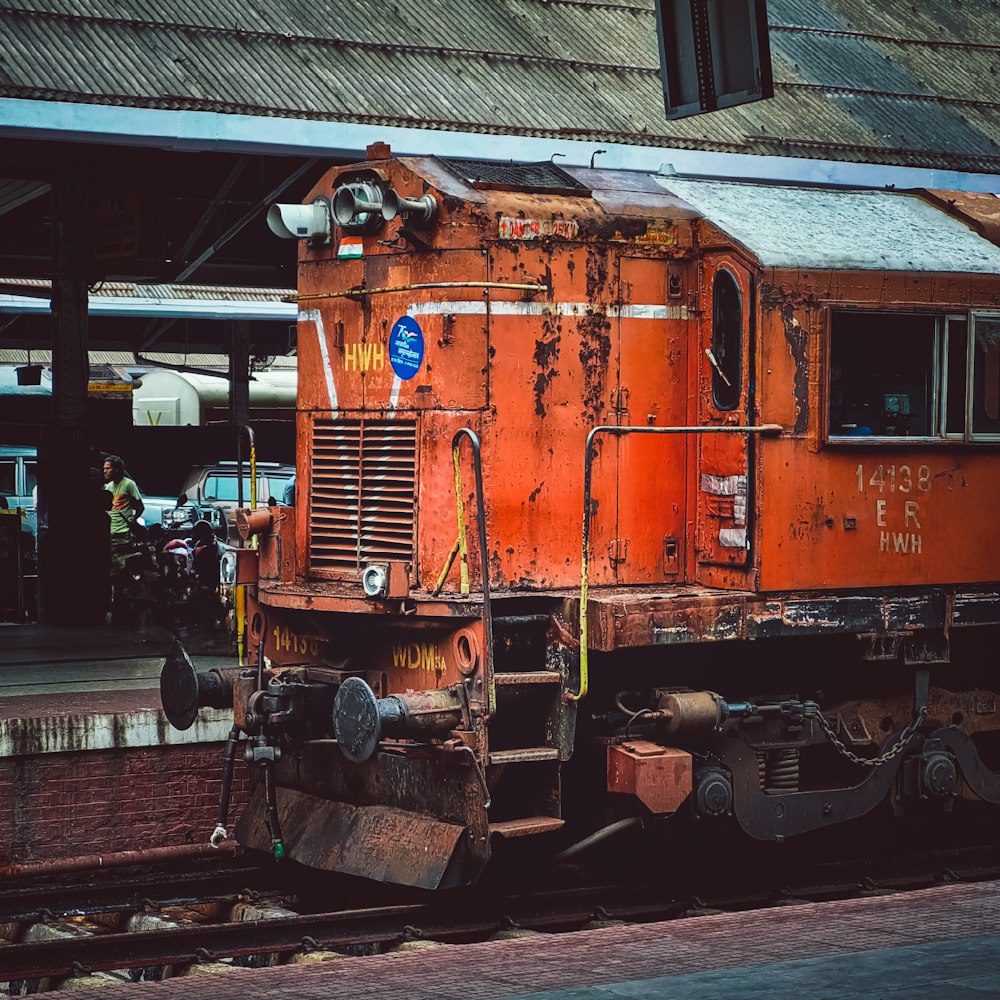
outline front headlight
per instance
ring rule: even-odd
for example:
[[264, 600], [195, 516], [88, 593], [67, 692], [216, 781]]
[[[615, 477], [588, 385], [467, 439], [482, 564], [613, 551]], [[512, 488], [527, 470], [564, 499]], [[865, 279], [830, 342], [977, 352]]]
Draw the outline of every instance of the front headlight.
[[362, 586], [365, 596], [369, 598], [386, 597], [388, 585], [388, 573], [386, 567], [378, 564], [367, 565], [362, 574]]

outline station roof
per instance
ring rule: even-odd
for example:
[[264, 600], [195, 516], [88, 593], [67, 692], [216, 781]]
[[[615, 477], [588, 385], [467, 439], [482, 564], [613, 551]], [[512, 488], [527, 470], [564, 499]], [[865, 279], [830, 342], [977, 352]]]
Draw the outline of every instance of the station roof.
[[[137, 363], [132, 353], [125, 351], [89, 351], [89, 360], [92, 378], [97, 369], [105, 367], [131, 371], [142, 370], [154, 365], [173, 366], [189, 366], [193, 368], [216, 368], [226, 372], [229, 365], [229, 356], [224, 354], [187, 354], [149, 351], [145, 356], [146, 363]], [[34, 363], [49, 367], [52, 363], [52, 352], [48, 350], [33, 350], [29, 353], [25, 348], [0, 348], [0, 367]], [[297, 370], [297, 358], [293, 356], [279, 356], [269, 359], [268, 369]]]
[[[212, 319], [277, 320], [295, 322], [298, 308], [292, 300], [295, 290], [160, 283], [151, 285], [119, 281], [104, 281], [96, 284], [89, 292], [89, 313], [94, 316]], [[43, 279], [22, 279], [0, 278], [0, 313], [31, 314], [49, 314], [51, 310], [51, 281]]]
[[985, 28], [1000, 16], [999, 0], [884, 0], [768, 0], [776, 96], [771, 100], [671, 123], [664, 118], [652, 0], [404, 0], [348, 3], [260, 0], [5, 0], [0, 8], [0, 31], [5, 39], [0, 97], [33, 102], [197, 112], [475, 134], [541, 137], [643, 146], [1000, 173], [1000, 41]]

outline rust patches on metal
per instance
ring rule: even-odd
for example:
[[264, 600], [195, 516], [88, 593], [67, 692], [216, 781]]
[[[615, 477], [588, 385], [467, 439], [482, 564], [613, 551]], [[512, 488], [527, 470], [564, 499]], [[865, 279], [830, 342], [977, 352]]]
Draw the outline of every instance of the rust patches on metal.
[[[850, 746], [872, 746], [879, 750], [891, 735], [898, 733], [911, 719], [913, 708], [913, 694], [908, 692], [879, 699], [860, 700], [844, 703], [827, 713], [828, 718], [835, 719], [838, 735]], [[1000, 696], [994, 691], [978, 689], [955, 692], [931, 686], [928, 696], [928, 727], [934, 729], [949, 726], [959, 726], [967, 735], [1000, 730]]]
[[545, 418], [546, 410], [543, 398], [553, 379], [560, 373], [554, 365], [558, 362], [561, 337], [561, 324], [549, 318], [543, 322], [543, 336], [536, 340], [533, 358], [537, 370], [534, 385], [535, 411], [537, 416]]
[[793, 306], [788, 302], [780, 307], [780, 314], [785, 337], [789, 347], [795, 366], [793, 389], [796, 406], [796, 416], [793, 428], [795, 433], [805, 433], [808, 428], [809, 416], [808, 384], [809, 378], [808, 347], [808, 331], [802, 327], [794, 314]]
[[163, 846], [159, 847], [54, 859], [0, 866], [0, 878], [15, 878], [53, 875], [131, 865], [181, 861], [206, 856], [235, 852], [238, 846], [235, 841], [228, 841], [216, 848], [206, 843]]
[[810, 539], [816, 540], [825, 530], [835, 527], [836, 521], [826, 509], [824, 498], [820, 497], [812, 501], [805, 501], [799, 506], [802, 511], [797, 520], [790, 525], [789, 536], [792, 540]]
[[650, 228], [650, 220], [644, 217], [615, 216], [604, 216], [599, 220], [594, 220], [587, 233], [588, 236], [599, 241], [634, 241], [639, 242], [647, 239]]
[[565, 823], [563, 819], [545, 816], [538, 816], [521, 819], [509, 820], [490, 824], [489, 829], [491, 835], [496, 835], [506, 839], [527, 836], [532, 836], [557, 830], [563, 827]]
[[599, 423], [604, 409], [609, 365], [612, 343], [610, 334], [611, 324], [607, 317], [601, 314], [593, 313], [577, 320], [580, 337], [579, 357], [583, 368], [584, 381], [583, 404], [583, 419], [589, 423]]
[[664, 746], [645, 740], [630, 740], [619, 746], [608, 746], [607, 779], [607, 791], [633, 796], [655, 814], [669, 814], [677, 811], [692, 791], [693, 762], [691, 754], [683, 750]]
[[586, 290], [588, 301], [594, 303], [604, 301], [608, 277], [608, 264], [607, 255], [603, 250], [596, 248], [588, 248], [586, 259]]
[[546, 638], [549, 646], [558, 645], [575, 652], [579, 650], [579, 638], [574, 630], [558, 615], [552, 615], [547, 630]]
[[489, 571], [493, 579], [502, 579], [504, 563], [500, 553], [499, 548], [494, 548], [489, 557]]
[[[464, 830], [460, 824], [443, 822], [423, 814], [377, 804], [357, 805], [329, 800], [283, 787], [277, 798], [286, 848], [290, 857], [311, 867], [344, 872], [361, 877], [430, 889], [438, 887]], [[241, 842], [258, 850], [269, 850], [270, 842], [260, 807], [260, 790], [256, 791], [238, 826]]]

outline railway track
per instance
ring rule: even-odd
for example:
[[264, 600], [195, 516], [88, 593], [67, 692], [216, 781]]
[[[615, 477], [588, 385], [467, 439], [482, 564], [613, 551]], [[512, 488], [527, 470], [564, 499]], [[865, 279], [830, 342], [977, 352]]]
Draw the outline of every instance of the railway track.
[[280, 891], [288, 885], [284, 874], [272, 865], [246, 858], [233, 858], [222, 855], [194, 864], [81, 872], [65, 875], [12, 880], [0, 884], [0, 926], [42, 919], [49, 914], [99, 914], [141, 909], [144, 900], [155, 900], [161, 905], [183, 906], [212, 898], [235, 895], [244, 890], [262, 893]]
[[[69, 978], [90, 975], [123, 981], [166, 978], [186, 974], [194, 966], [221, 962], [254, 966], [323, 957], [321, 953], [370, 954], [401, 947], [414, 940], [454, 943], [481, 941], [513, 930], [552, 933], [574, 931], [612, 921], [651, 922], [800, 902], [816, 902], [924, 888], [952, 880], [977, 881], [1000, 877], [1000, 852], [993, 847], [907, 859], [873, 872], [869, 861], [825, 867], [813, 881], [796, 880], [783, 885], [760, 884], [699, 897], [674, 894], [657, 885], [589, 885], [510, 894], [465, 891], [397, 905], [351, 906], [325, 913], [295, 912], [296, 897], [282, 895], [273, 878], [277, 867], [235, 863], [231, 871], [200, 872], [200, 879], [178, 879], [177, 873], [145, 874], [134, 887], [104, 885], [90, 908], [53, 910], [42, 906], [22, 920], [4, 922], [8, 932], [16, 922], [18, 942], [0, 948], [0, 990], [12, 995], [58, 988]], [[19, 890], [0, 892], [0, 914], [15, 914]], [[238, 879], [256, 879], [262, 890], [233, 891]], [[150, 889], [158, 893], [155, 899], [144, 896], [137, 907], [120, 903]], [[224, 889], [221, 893], [198, 896], [194, 887]], [[48, 887], [50, 903], [67, 888]], [[83, 893], [86, 887], [77, 885], [70, 892]]]

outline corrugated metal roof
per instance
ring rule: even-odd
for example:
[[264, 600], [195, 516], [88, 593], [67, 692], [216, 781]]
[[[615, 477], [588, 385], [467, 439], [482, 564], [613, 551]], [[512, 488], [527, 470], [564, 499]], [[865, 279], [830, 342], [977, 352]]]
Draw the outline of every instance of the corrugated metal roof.
[[[228, 371], [229, 357], [222, 354], [191, 354], [146, 352], [144, 356], [148, 361], [168, 365], [184, 365], [196, 368], [217, 368]], [[136, 362], [131, 352], [115, 351], [90, 351], [89, 356], [90, 365], [106, 365], [131, 371], [138, 371], [151, 366]], [[28, 353], [26, 349], [0, 348], [0, 365], [15, 365], [28, 363]], [[293, 356], [277, 356], [267, 365], [268, 369], [292, 370], [297, 368], [297, 358]], [[31, 349], [30, 362], [47, 366], [52, 364], [52, 351]]]
[[978, 235], [971, 228], [915, 195], [888, 191], [859, 191], [693, 180], [665, 176], [657, 180], [666, 189], [701, 211], [703, 215], [754, 253], [764, 266], [828, 269], [889, 270], [1000, 274], [1000, 248]]
[[[284, 302], [294, 295], [296, 290], [230, 286], [167, 284], [145, 284], [117, 281], [102, 281], [90, 288], [90, 295], [99, 299], [130, 298], [143, 298], [184, 301]], [[44, 279], [33, 279], [0, 277], [0, 292], [28, 295], [51, 292], [51, 281]]]
[[988, 30], [1000, 12], [994, 0], [886, 0], [769, 0], [777, 94], [773, 100], [670, 124], [664, 120], [653, 6], [648, 0], [414, 0], [305, 3], [301, 0], [135, 0], [126, 6], [115, 0], [4, 0], [0, 13], [5, 49], [0, 96], [158, 108], [201, 110], [504, 134], [543, 136], [733, 152], [804, 156], [1000, 173], [1000, 41]]

